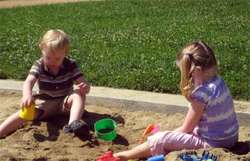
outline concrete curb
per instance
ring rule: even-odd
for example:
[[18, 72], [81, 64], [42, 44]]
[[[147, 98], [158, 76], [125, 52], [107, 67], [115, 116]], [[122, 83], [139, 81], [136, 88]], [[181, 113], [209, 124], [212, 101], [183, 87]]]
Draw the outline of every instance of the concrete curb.
[[[131, 90], [123, 89], [118, 89], [103, 87], [98, 87], [92, 86], [90, 92], [87, 96], [86, 104], [113, 107], [118, 107], [127, 109], [132, 110], [143, 110], [147, 111], [166, 112], [182, 112], [187, 110], [187, 102], [183, 96], [157, 93], [140, 91]], [[21, 92], [23, 83], [23, 81], [7, 80], [0, 80], [0, 89], [7, 90], [16, 90]], [[33, 91], [37, 90], [37, 86], [35, 86]]]
[[[187, 111], [187, 107], [188, 103], [184, 97], [180, 95], [165, 94], [159, 93], [148, 92], [123, 89], [118, 89], [103, 87], [99, 87], [91, 86], [91, 92], [87, 95], [87, 99], [86, 104], [95, 105], [105, 106], [110, 107], [118, 107], [127, 109], [132, 110], [140, 110], [160, 112], [182, 112]], [[22, 81], [8, 80], [0, 80], [0, 89], [9, 90], [16, 90], [21, 91], [23, 82]], [[234, 101], [237, 103], [245, 103], [250, 108], [250, 102], [244, 102]], [[236, 111], [237, 113], [241, 113], [250, 114], [250, 112], [246, 112]], [[33, 90], [37, 90], [37, 86], [35, 86]]]
[[70, 3], [83, 2], [100, 1], [102, 0], [6, 0], [4, 1], [0, 1], [0, 8], [8, 8], [23, 7], [27, 6], [44, 5], [48, 5], [62, 3]]

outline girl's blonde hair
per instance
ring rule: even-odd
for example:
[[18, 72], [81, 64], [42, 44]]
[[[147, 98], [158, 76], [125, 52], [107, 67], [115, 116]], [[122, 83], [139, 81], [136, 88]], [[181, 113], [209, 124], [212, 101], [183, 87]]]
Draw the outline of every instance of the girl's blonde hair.
[[197, 42], [190, 43], [185, 46], [177, 56], [176, 61], [178, 66], [179, 66], [181, 73], [180, 89], [183, 96], [184, 95], [187, 99], [191, 99], [190, 98], [191, 93], [194, 88], [193, 82], [192, 79], [192, 73], [194, 70], [196, 66], [200, 66], [202, 70], [208, 78], [210, 78], [216, 75], [217, 75], [218, 70], [217, 66], [217, 62], [213, 51], [207, 44], [201, 41], [197, 41]]
[[51, 50], [52, 52], [59, 49], [65, 50], [65, 53], [68, 53], [69, 47], [69, 38], [67, 34], [64, 31], [57, 29], [53, 30], [50, 30], [45, 33], [41, 40], [39, 44], [39, 47], [42, 51], [44, 48], [48, 48], [50, 52]]

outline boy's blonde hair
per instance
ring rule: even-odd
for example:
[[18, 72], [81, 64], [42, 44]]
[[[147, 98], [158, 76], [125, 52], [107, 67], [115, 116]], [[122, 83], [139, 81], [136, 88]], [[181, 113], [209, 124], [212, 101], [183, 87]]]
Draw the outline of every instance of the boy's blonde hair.
[[51, 50], [52, 52], [59, 49], [65, 50], [66, 55], [67, 54], [69, 49], [69, 38], [67, 34], [63, 31], [59, 29], [53, 29], [55, 30], [50, 30], [45, 33], [41, 40], [39, 44], [39, 47], [42, 51], [44, 48], [48, 48], [50, 52]]
[[201, 41], [197, 41], [199, 42], [194, 42], [186, 45], [177, 56], [176, 61], [178, 66], [179, 66], [181, 73], [180, 89], [183, 96], [184, 95], [187, 99], [191, 99], [190, 98], [191, 93], [194, 88], [192, 78], [192, 72], [194, 71], [195, 67], [196, 66], [200, 66], [205, 75], [209, 78], [213, 77], [213, 76], [217, 75], [218, 70], [217, 66], [217, 62], [213, 51], [208, 45]]

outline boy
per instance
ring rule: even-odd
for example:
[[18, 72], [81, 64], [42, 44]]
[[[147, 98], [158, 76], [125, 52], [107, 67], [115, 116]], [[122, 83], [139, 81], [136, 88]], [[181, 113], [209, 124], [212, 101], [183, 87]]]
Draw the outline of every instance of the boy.
[[[61, 30], [50, 30], [46, 32], [39, 44], [39, 48], [41, 49], [42, 57], [34, 63], [24, 83], [23, 88], [23, 95], [21, 101], [21, 107], [28, 106], [35, 102], [36, 110], [36, 114], [34, 119], [39, 120], [44, 119], [57, 114], [65, 113], [69, 112], [70, 114], [68, 124], [64, 127], [63, 131], [66, 133], [75, 132], [81, 128], [81, 127], [86, 126], [85, 122], [81, 120], [81, 118], [84, 112], [85, 96], [89, 91], [90, 87], [84, 78], [82, 74], [74, 61], [66, 57], [69, 51], [69, 39], [67, 35]], [[24, 125], [26, 121], [18, 116], [20, 111], [18, 111], [7, 118], [0, 126], [0, 138], [4, 137], [15, 130]], [[37, 81], [39, 87], [38, 94], [32, 96], [32, 88]], [[73, 84], [76, 84], [77, 87], [74, 91]]]

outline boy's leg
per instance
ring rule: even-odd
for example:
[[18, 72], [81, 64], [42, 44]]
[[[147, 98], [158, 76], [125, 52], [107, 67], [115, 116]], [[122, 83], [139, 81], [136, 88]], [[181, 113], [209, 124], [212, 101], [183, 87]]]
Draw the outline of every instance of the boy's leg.
[[26, 121], [20, 118], [19, 115], [19, 111], [17, 111], [17, 112], [9, 116], [0, 126], [0, 138], [4, 137], [11, 133], [12, 132], [13, 132], [22, 126], [26, 123]]
[[[68, 125], [65, 125], [63, 131], [66, 133], [72, 132], [77, 133], [84, 131], [88, 131], [89, 127], [88, 126], [81, 118], [84, 112], [85, 100], [86, 95], [82, 96], [78, 91], [74, 91], [70, 96], [66, 97], [63, 109], [64, 113], [66, 111], [70, 111], [70, 116], [69, 120]], [[82, 129], [83, 127], [84, 129], [84, 130]], [[83, 130], [80, 130], [81, 129]]]
[[58, 114], [61, 114], [61, 108], [63, 105], [63, 99], [49, 99], [39, 98], [39, 95], [37, 95], [35, 101], [36, 106], [37, 110], [35, 120], [43, 120], [48, 118], [52, 116], [54, 116]]
[[65, 103], [66, 103], [65, 105], [70, 111], [70, 116], [68, 124], [70, 124], [74, 121], [76, 120], [80, 120], [84, 112], [85, 102], [85, 100], [86, 96], [82, 97], [78, 92], [75, 92], [71, 94], [67, 99]]
[[115, 152], [114, 157], [118, 157], [118, 158], [122, 160], [120, 161], [125, 161], [129, 159], [134, 159], [147, 157], [151, 156], [150, 147], [149, 147], [147, 142], [144, 143], [139, 145], [135, 147], [130, 150], [125, 151], [116, 153]]

